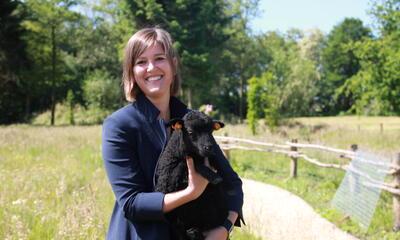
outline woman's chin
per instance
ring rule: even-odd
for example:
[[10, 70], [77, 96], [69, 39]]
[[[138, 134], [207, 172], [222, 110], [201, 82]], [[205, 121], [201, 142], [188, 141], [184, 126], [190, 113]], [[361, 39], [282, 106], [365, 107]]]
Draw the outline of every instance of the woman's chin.
[[147, 94], [150, 97], [154, 97], [152, 98], [157, 97], [161, 97], [168, 94], [170, 92], [159, 88], [148, 89], [146, 96]]

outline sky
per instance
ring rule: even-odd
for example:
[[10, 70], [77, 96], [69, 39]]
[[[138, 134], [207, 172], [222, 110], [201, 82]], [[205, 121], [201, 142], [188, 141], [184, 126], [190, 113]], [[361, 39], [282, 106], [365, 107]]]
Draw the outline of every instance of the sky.
[[363, 21], [364, 25], [371, 26], [373, 21], [371, 16], [367, 12], [371, 7], [371, 2], [368, 0], [260, 0], [259, 6], [260, 14], [250, 22], [250, 27], [253, 31], [256, 34], [264, 32], [277, 30], [281, 32], [285, 32], [291, 28], [298, 28], [304, 30], [315, 28], [318, 28], [325, 33], [329, 33], [333, 27], [342, 21], [347, 17], [351, 17], [358, 18]]

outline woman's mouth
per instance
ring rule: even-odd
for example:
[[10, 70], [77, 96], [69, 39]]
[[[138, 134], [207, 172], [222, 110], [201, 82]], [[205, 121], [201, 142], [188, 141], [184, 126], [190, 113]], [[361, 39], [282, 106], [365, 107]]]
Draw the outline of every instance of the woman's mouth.
[[157, 81], [161, 79], [162, 77], [162, 75], [158, 75], [160, 76], [153, 76], [146, 78], [146, 81], [152, 82], [153, 81]]

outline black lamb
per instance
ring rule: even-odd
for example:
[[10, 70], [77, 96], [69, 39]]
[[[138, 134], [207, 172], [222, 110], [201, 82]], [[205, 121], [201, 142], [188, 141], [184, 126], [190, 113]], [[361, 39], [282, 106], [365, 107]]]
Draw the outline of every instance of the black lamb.
[[187, 240], [200, 240], [204, 239], [203, 232], [212, 229], [221, 225], [228, 216], [228, 210], [222, 186], [223, 179], [216, 173], [204, 165], [205, 158], [208, 158], [211, 168], [218, 169], [218, 164], [216, 163], [214, 150], [216, 143], [212, 135], [213, 130], [216, 130], [225, 126], [222, 122], [214, 120], [205, 114], [198, 111], [190, 111], [181, 119], [174, 119], [169, 122], [173, 130], [167, 144], [159, 159], [155, 172], [156, 180], [155, 191], [166, 193], [175, 192], [184, 189], [188, 186], [188, 171], [186, 161], [186, 156], [192, 157], [196, 171], [211, 182], [199, 198], [177, 208], [166, 215], [167, 218], [172, 226], [172, 239]]

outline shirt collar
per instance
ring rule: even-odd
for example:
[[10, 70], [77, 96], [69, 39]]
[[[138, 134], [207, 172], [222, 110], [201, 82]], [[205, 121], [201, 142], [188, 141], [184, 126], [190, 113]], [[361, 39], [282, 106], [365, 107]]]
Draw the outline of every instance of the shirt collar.
[[[139, 93], [134, 104], [136, 103], [138, 110], [151, 121], [152, 121], [156, 120], [160, 113], [160, 111], [153, 104], [144, 94], [140, 93]], [[183, 103], [177, 98], [171, 95], [169, 103], [170, 107], [170, 117], [171, 119], [176, 118], [182, 118], [188, 111], [187, 106]]]

